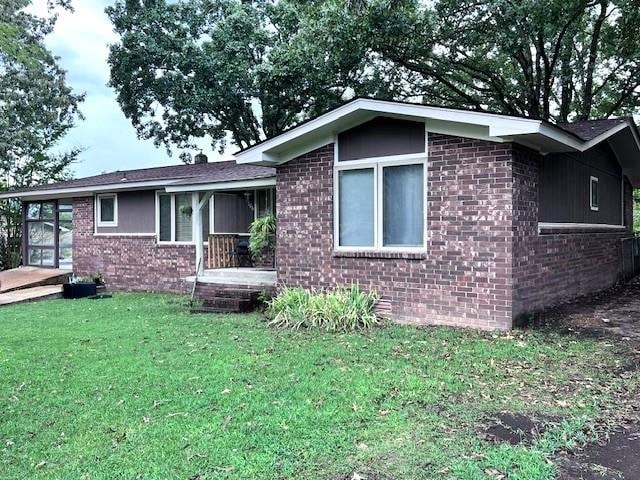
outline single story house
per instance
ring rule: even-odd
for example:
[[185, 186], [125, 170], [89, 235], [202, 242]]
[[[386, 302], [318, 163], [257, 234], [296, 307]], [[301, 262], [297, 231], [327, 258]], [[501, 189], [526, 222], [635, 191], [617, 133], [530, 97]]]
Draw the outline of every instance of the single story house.
[[[381, 304], [397, 321], [509, 330], [517, 316], [611, 286], [624, 274], [623, 242], [632, 236], [632, 189], [640, 186], [640, 136], [632, 118], [587, 121], [558, 125], [535, 119], [441, 107], [359, 98], [236, 154], [235, 162], [218, 162], [119, 172], [0, 194], [0, 198], [17, 197], [23, 199], [25, 227], [24, 264], [72, 267], [79, 275], [100, 271], [112, 287], [131, 290], [187, 291], [185, 279], [197, 273], [199, 281], [225, 284], [211, 264], [217, 244], [204, 240], [226, 234], [247, 234], [249, 222], [267, 212], [276, 213], [278, 224], [273, 281], [281, 285], [323, 288], [356, 282], [381, 294]], [[52, 236], [46, 226], [53, 222], [60, 234]], [[250, 285], [252, 268], [241, 277]]]

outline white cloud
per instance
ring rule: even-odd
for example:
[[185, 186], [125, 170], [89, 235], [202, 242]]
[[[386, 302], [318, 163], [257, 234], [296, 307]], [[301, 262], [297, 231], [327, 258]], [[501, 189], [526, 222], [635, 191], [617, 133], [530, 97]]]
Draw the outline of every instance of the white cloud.
[[[68, 73], [68, 82], [75, 91], [86, 93], [86, 100], [80, 107], [87, 120], [77, 122], [77, 126], [66, 136], [60, 146], [64, 150], [75, 147], [84, 148], [74, 169], [76, 176], [86, 176], [108, 171], [175, 164], [179, 162], [177, 154], [170, 158], [163, 148], [156, 148], [151, 141], [139, 140], [133, 127], [123, 114], [115, 98], [115, 93], [107, 84], [109, 80], [109, 68], [107, 62], [109, 44], [118, 40], [104, 9], [113, 2], [102, 0], [75, 0], [73, 12], [61, 12], [53, 32], [47, 39], [47, 46], [60, 58], [59, 62]], [[212, 160], [220, 159], [220, 155], [213, 151], [206, 141], [199, 144]], [[46, 11], [43, 6], [46, 0], [36, 0], [32, 10], [39, 14]]]

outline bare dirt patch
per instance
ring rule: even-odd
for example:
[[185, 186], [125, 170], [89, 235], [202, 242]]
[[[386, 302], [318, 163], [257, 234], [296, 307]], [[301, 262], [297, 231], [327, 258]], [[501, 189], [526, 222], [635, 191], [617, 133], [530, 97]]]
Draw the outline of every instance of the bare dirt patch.
[[[559, 306], [537, 313], [526, 319], [530, 327], [555, 327], [573, 334], [601, 339], [615, 344], [620, 355], [621, 364], [615, 373], [626, 378], [640, 374], [640, 277], [620, 285], [606, 291], [579, 298]], [[636, 401], [632, 392], [620, 392], [621, 416], [614, 421], [621, 426], [600, 442], [588, 445], [571, 453], [566, 452], [556, 458], [559, 468], [558, 480], [631, 480], [640, 479], [640, 415]]]
[[503, 412], [497, 415], [489, 426], [485, 430], [482, 435], [485, 440], [496, 442], [505, 442], [514, 445], [525, 443], [530, 444], [534, 442], [555, 422], [549, 418], [545, 418], [529, 416], [523, 414]]
[[557, 326], [577, 333], [600, 337], [614, 337], [628, 341], [632, 346], [640, 347], [640, 276], [628, 283], [618, 285], [608, 290], [581, 297], [558, 306], [534, 314], [524, 319], [524, 323], [534, 327], [547, 326]]
[[560, 472], [557, 480], [634, 480], [640, 478], [640, 424], [635, 424], [624, 429], [613, 433], [601, 443], [589, 445], [583, 449], [559, 460]]

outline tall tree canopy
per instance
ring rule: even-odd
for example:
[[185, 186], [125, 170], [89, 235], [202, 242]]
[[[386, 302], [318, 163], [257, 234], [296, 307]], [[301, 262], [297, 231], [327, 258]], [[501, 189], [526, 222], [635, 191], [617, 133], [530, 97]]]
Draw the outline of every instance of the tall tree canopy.
[[[83, 97], [73, 93], [66, 83], [65, 72], [57, 65], [57, 60], [44, 46], [45, 36], [51, 32], [56, 18], [54, 10], [58, 8], [69, 8], [68, 0], [49, 1], [51, 16], [47, 18], [40, 18], [26, 12], [25, 8], [31, 4], [30, 0], [3, 0], [0, 4], [0, 191], [12, 187], [25, 187], [66, 178], [68, 174], [67, 168], [75, 159], [78, 151], [54, 152], [56, 145], [74, 124], [79, 115], [78, 106]], [[19, 259], [20, 231], [20, 212], [18, 203], [14, 201], [0, 201], [0, 249], [0, 268], [15, 265]]]
[[441, 0], [188, 0], [168, 3], [163, 0], [121, 0], [107, 11], [122, 39], [110, 49], [111, 81], [122, 107], [142, 137], [170, 146], [188, 147], [193, 139], [209, 134], [218, 145], [223, 145], [228, 131], [236, 146], [245, 147], [357, 94], [520, 114], [559, 121], [635, 113], [640, 103], [640, 2], [636, 0]]
[[636, 33], [640, 27], [640, 2], [634, 0], [526, 0], [515, 2], [507, 0], [438, 0], [428, 7], [421, 1], [396, 1], [391, 9], [388, 1], [360, 0], [351, 12], [362, 17], [370, 29], [371, 48], [380, 54], [385, 69], [402, 69], [411, 81], [406, 93], [420, 95], [427, 101], [438, 104], [448, 104], [563, 121], [634, 113], [640, 103], [640, 37]]
[[[222, 148], [228, 131], [235, 146], [246, 147], [266, 136], [273, 135], [292, 125], [341, 101], [347, 89], [361, 95], [382, 94], [381, 83], [366, 68], [364, 38], [348, 45], [336, 45], [336, 51], [327, 53], [313, 35], [319, 28], [310, 22], [308, 2], [294, 1], [185, 0], [180, 2], [166, 2], [162, 0], [122, 0], [106, 10], [122, 40], [110, 49], [111, 83], [118, 95], [118, 100], [125, 114], [132, 122], [141, 137], [154, 139], [158, 145], [189, 147], [194, 139], [208, 135]], [[350, 34], [346, 32], [335, 41], [345, 41]], [[318, 34], [325, 36], [328, 29], [321, 29]]]

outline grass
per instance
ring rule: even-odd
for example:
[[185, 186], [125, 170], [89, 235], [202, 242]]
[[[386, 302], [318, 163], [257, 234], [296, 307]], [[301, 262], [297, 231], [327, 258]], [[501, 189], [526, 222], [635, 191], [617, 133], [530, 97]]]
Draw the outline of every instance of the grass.
[[[404, 326], [392, 326], [367, 332], [338, 334], [271, 330], [258, 315], [189, 315], [177, 297], [123, 294], [107, 300], [51, 301], [0, 309], [0, 476], [4, 479], [209, 479], [302, 478], [337, 479], [376, 473], [378, 478], [447, 479], [476, 480], [503, 474], [510, 480], [541, 480], [554, 478], [555, 466], [547, 461], [556, 450], [569, 447], [584, 434], [585, 428], [617, 409], [618, 392], [634, 391], [638, 378], [611, 373], [621, 361], [611, 344], [563, 336], [553, 332], [492, 334], [441, 328], [420, 329]], [[490, 444], [479, 436], [483, 423], [500, 410], [553, 415], [564, 420], [532, 446], [518, 446]]]

